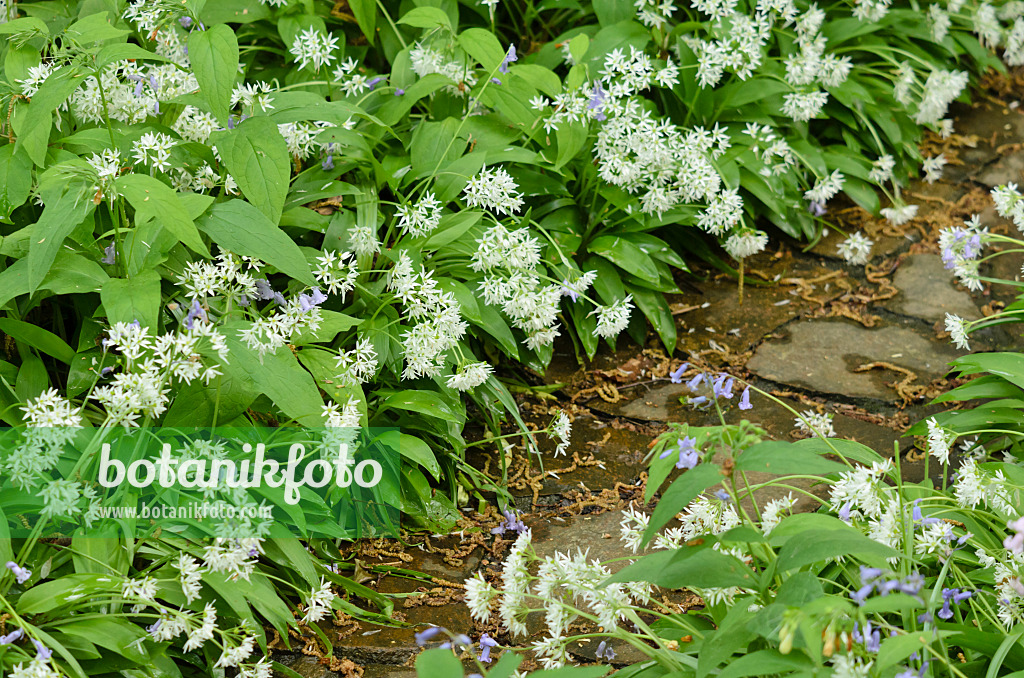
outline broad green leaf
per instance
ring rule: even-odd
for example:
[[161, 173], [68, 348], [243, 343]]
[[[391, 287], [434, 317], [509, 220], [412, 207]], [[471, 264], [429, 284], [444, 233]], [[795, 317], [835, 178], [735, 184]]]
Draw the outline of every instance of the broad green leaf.
[[12, 211], [23, 204], [29, 198], [32, 182], [32, 172], [33, 164], [31, 158], [22, 150], [16, 149], [16, 144], [6, 144], [0, 147], [0, 219], [9, 223], [10, 216]]
[[65, 29], [64, 35], [83, 45], [119, 38], [128, 34], [128, 30], [117, 28], [110, 24], [107, 11], [86, 16]]
[[458, 37], [459, 45], [488, 72], [495, 72], [507, 54], [507, 47], [502, 47], [495, 35], [488, 30], [480, 28], [471, 28], [462, 32]]
[[588, 250], [610, 261], [626, 271], [646, 281], [654, 283], [659, 281], [660, 275], [651, 258], [638, 246], [632, 242], [622, 237], [610, 235], [605, 235], [595, 238], [588, 246]]
[[375, 0], [349, 0], [349, 5], [360, 29], [371, 45], [375, 43], [376, 29], [376, 13], [377, 9]]
[[192, 31], [188, 39], [188, 56], [193, 71], [199, 84], [200, 92], [214, 114], [223, 125], [227, 124], [231, 94], [238, 74], [239, 56], [238, 43], [234, 32], [227, 24], [218, 24], [204, 31], [196, 30]]
[[414, 8], [404, 14], [398, 23], [419, 28], [430, 29], [440, 26], [452, 31], [451, 22], [446, 12], [436, 7], [428, 7], [427, 6]]
[[40, 167], [44, 165], [47, 147], [53, 120], [53, 112], [82, 84], [84, 77], [74, 66], [63, 66], [49, 75], [31, 100], [27, 108], [20, 107], [12, 123], [17, 138], [14, 150], [24, 149], [35, 164]]
[[194, 222], [176, 191], [161, 181], [148, 175], [132, 173], [119, 177], [114, 181], [117, 189], [135, 209], [137, 222], [154, 219], [186, 246], [193, 251], [204, 256], [211, 256], [202, 240]]
[[17, 612], [22, 615], [43, 613], [68, 604], [73, 601], [102, 592], [119, 590], [122, 584], [108, 574], [69, 574], [53, 580], [37, 584], [21, 595], [16, 605]]
[[239, 199], [234, 199], [216, 204], [197, 221], [198, 228], [221, 247], [235, 254], [254, 257], [266, 262], [306, 285], [313, 286], [317, 284], [306, 258], [295, 242], [261, 211], [249, 203]]
[[390, 430], [382, 433], [379, 437], [381, 443], [393, 449], [398, 450], [401, 456], [427, 469], [436, 480], [440, 478], [441, 469], [433, 451], [428, 444], [418, 437]]
[[389, 409], [398, 409], [416, 412], [449, 421], [459, 423], [464, 422], [464, 415], [452, 409], [450, 405], [437, 393], [423, 390], [403, 390], [386, 396], [380, 403], [380, 410]]
[[28, 273], [28, 292], [33, 293], [47, 276], [59, 250], [66, 237], [76, 228], [95, 207], [93, 203], [84, 192], [80, 191], [82, 184], [72, 184], [67, 192], [46, 206], [38, 222], [34, 225], [27, 259]]
[[69, 345], [57, 336], [42, 328], [32, 324], [11, 318], [0, 318], [0, 331], [39, 350], [67, 364], [71, 363], [75, 354]]
[[129, 323], [137, 321], [143, 326], [151, 328], [151, 333], [156, 334], [158, 330], [158, 314], [161, 301], [160, 276], [155, 270], [148, 269], [129, 279], [112, 278], [102, 287], [101, 300], [110, 324], [121, 322]]
[[100, 616], [92, 619], [68, 622], [59, 626], [61, 632], [73, 636], [79, 636], [98, 646], [116, 652], [125, 658], [143, 666], [150, 663], [150, 654], [145, 649], [145, 639], [149, 637], [142, 629], [123, 618], [114, 616], [104, 617]]
[[709, 547], [684, 547], [673, 551], [660, 551], [644, 556], [611, 577], [607, 582], [620, 582], [643, 581], [668, 589], [733, 587], [756, 588], [758, 584], [756, 575], [738, 559]]
[[226, 132], [218, 138], [217, 146], [228, 170], [247, 199], [264, 213], [275, 226], [280, 220], [290, 180], [290, 160], [285, 141], [275, 124], [265, 117], [259, 116], [248, 118], [235, 129]]
[[170, 59], [157, 54], [143, 48], [133, 43], [121, 43], [104, 46], [97, 54], [95, 59], [97, 68], [102, 68], [117, 61], [130, 60], [145, 60], [161, 62], [170, 62]]
[[[40, 284], [38, 289], [50, 291], [56, 294], [74, 294], [100, 291], [108, 277], [98, 264], [78, 254], [63, 250], [58, 252], [48, 274]], [[0, 308], [15, 297], [29, 292], [29, 262], [27, 257], [17, 260], [0, 274]]]
[[238, 337], [239, 330], [246, 329], [250, 323], [234, 322], [225, 326], [224, 332], [230, 353], [230, 363], [222, 366], [222, 372], [236, 376], [248, 373], [259, 391], [267, 395], [282, 412], [302, 425], [314, 427], [323, 425], [322, 412], [323, 400], [311, 375], [300, 366], [295, 356], [286, 345], [275, 352], [264, 355], [262, 359]]
[[745, 449], [740, 455], [736, 464], [736, 471], [763, 472], [779, 475], [826, 475], [850, 470], [848, 466], [825, 458], [815, 452], [804, 449], [797, 444], [783, 441], [764, 441]]
[[[418, 678], [462, 678], [464, 674], [461, 662], [455, 656], [450, 649], [439, 649], [424, 650], [416, 658], [415, 665]], [[440, 640], [447, 640], [447, 636], [441, 635]]]
[[806, 530], [790, 537], [780, 550], [777, 564], [780, 571], [792, 570], [813, 563], [831, 560], [841, 555], [850, 555], [873, 562], [887, 558], [900, 558], [901, 553], [862, 534], [836, 518], [829, 521], [832, 529], [822, 530]]

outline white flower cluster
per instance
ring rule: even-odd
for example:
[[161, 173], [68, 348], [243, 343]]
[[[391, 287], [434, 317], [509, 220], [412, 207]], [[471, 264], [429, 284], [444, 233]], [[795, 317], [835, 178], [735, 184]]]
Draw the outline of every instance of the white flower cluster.
[[226, 364], [228, 351], [224, 338], [208, 321], [200, 316], [188, 327], [157, 336], [150, 336], [150, 328], [134, 323], [117, 322], [108, 332], [108, 337], [103, 340], [104, 349], [117, 351], [123, 362], [123, 370], [115, 373], [109, 383], [96, 387], [90, 397], [104, 406], [109, 424], [129, 427], [138, 426], [140, 416], [156, 419], [166, 410], [171, 386], [176, 383], [190, 383], [197, 378], [206, 384], [220, 374], [219, 363], [210, 361], [211, 354]]
[[[611, 574], [609, 569], [595, 560], [588, 560], [587, 553], [578, 551], [575, 555], [559, 553], [551, 557], [539, 558], [530, 549], [532, 534], [528, 528], [518, 537], [503, 565], [501, 591], [494, 589], [479, 573], [467, 582], [465, 600], [474, 618], [485, 623], [490, 619], [492, 602], [500, 597], [499, 614], [503, 626], [514, 636], [523, 635], [528, 631], [523, 619], [534, 609], [526, 603], [530, 596], [542, 602], [547, 634], [543, 639], [533, 642], [531, 646], [544, 668], [559, 668], [569, 661], [567, 643], [564, 636], [581, 611], [593, 615], [606, 632], [611, 632], [638, 606], [649, 602], [651, 594], [649, 584], [639, 583], [602, 585]], [[529, 567], [534, 562], [538, 563], [536, 576], [530, 574]]]
[[417, 237], [422, 237], [432, 232], [438, 225], [441, 219], [441, 203], [437, 200], [432, 192], [427, 192], [417, 203], [404, 204], [398, 207], [395, 214], [399, 219], [398, 225], [402, 232]]
[[836, 435], [832, 422], [834, 415], [831, 413], [818, 413], [812, 410], [804, 410], [799, 416], [795, 418], [795, 425], [798, 430], [806, 433], [810, 433], [814, 436], [824, 438], [834, 437]]
[[409, 56], [413, 71], [421, 78], [434, 73], [442, 75], [456, 83], [445, 89], [452, 94], [465, 96], [477, 82], [478, 78], [474, 70], [468, 67], [464, 61], [427, 45], [417, 42], [410, 51]]
[[520, 210], [523, 203], [522, 195], [517, 192], [518, 187], [514, 179], [501, 167], [492, 169], [485, 168], [479, 173], [470, 179], [464, 190], [464, 195], [466, 202], [469, 207], [481, 206], [492, 210], [498, 214], [511, 214]]
[[483, 237], [477, 240], [477, 249], [473, 254], [470, 266], [475, 271], [485, 273], [479, 289], [486, 304], [500, 306], [515, 326], [527, 334], [527, 346], [532, 349], [551, 344], [558, 335], [557, 318], [562, 291], [559, 286], [543, 283], [537, 268], [540, 263], [540, 244], [528, 229], [508, 230], [499, 222], [484, 232]]
[[295, 35], [289, 50], [294, 57], [300, 70], [312, 65], [312, 71], [319, 71], [322, 67], [330, 65], [336, 58], [334, 53], [338, 44], [338, 38], [332, 35], [325, 34], [314, 27], [310, 27]]
[[407, 252], [402, 251], [395, 266], [388, 274], [387, 289], [398, 297], [405, 307], [407, 319], [416, 322], [402, 334], [406, 365], [403, 371], [403, 379], [413, 379], [424, 376], [434, 377], [440, 375], [444, 367], [448, 351], [458, 344], [468, 329], [468, 325], [462, 317], [461, 308], [453, 293], [442, 291], [433, 277], [433, 273], [421, 265], [418, 272]]
[[855, 232], [843, 241], [838, 247], [838, 253], [849, 263], [853, 265], [865, 265], [869, 260], [872, 247], [874, 243], [873, 241], [860, 232]]

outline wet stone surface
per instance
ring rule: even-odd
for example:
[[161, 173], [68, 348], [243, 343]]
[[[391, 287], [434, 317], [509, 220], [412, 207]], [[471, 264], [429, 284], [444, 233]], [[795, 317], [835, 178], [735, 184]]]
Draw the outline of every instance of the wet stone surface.
[[783, 330], [784, 338], [771, 339], [760, 346], [748, 363], [748, 368], [763, 379], [812, 391], [856, 398], [891, 400], [894, 392], [885, 385], [879, 370], [857, 372], [853, 370], [874, 362], [885, 362], [910, 370], [925, 380], [938, 379], [948, 370], [947, 362], [958, 355], [947, 343], [928, 338], [916, 329], [891, 325], [869, 329], [848, 321], [836, 320], [807, 320], [793, 324]]
[[891, 300], [883, 303], [884, 307], [900, 314], [933, 322], [943, 321], [947, 312], [969, 320], [973, 320], [981, 317], [980, 311], [968, 292], [955, 286], [948, 271], [944, 267], [940, 257], [932, 254], [915, 254], [907, 257], [901, 264], [893, 276], [893, 285], [899, 290], [899, 294]]

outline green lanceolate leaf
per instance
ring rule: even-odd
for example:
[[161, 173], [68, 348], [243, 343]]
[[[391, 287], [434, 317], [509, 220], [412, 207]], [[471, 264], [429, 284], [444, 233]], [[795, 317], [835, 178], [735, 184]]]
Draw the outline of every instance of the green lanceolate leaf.
[[261, 211], [243, 200], [234, 199], [214, 205], [207, 214], [201, 216], [197, 222], [198, 228], [224, 249], [236, 254], [254, 257], [273, 265], [279, 270], [310, 286], [317, 284], [308, 263], [298, 245]]
[[246, 120], [235, 129], [223, 133], [218, 139], [217, 145], [228, 171], [234, 178], [245, 197], [262, 212], [275, 225], [279, 223], [288, 189], [290, 174], [290, 160], [285, 141], [275, 124], [265, 117], [253, 117]]
[[130, 279], [112, 278], [105, 283], [100, 296], [110, 324], [121, 322], [130, 323], [137, 320], [142, 326], [151, 328], [155, 334], [158, 326], [157, 318], [161, 301], [160, 276], [155, 270], [145, 270]]
[[59, 250], [66, 237], [76, 228], [95, 207], [83, 184], [72, 184], [65, 193], [45, 207], [39, 221], [32, 227], [31, 240], [27, 259], [28, 273], [28, 293], [34, 293], [48, 274]]
[[203, 31], [195, 30], [188, 37], [188, 56], [202, 95], [213, 113], [223, 125], [227, 124], [231, 94], [237, 76], [239, 61], [238, 43], [233, 30], [225, 24], [220, 24]]

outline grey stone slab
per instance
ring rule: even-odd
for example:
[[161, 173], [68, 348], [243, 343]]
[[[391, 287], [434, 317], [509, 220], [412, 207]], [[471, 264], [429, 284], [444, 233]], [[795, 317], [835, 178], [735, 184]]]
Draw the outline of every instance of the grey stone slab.
[[906, 258], [893, 275], [893, 283], [900, 293], [892, 299], [886, 302], [885, 307], [902, 314], [926, 320], [932, 323], [942, 321], [948, 312], [970, 320], [980, 318], [981, 314], [970, 295], [954, 286], [952, 273], [944, 268], [941, 258], [933, 254], [916, 254]]
[[891, 325], [869, 329], [850, 322], [821, 319], [797, 322], [786, 329], [787, 338], [770, 340], [760, 345], [746, 366], [754, 373], [765, 379], [805, 389], [857, 398], [870, 398], [890, 401], [895, 399], [896, 393], [884, 383], [903, 376], [878, 370], [857, 373], [851, 370], [865, 363], [883, 361], [909, 369], [918, 375], [918, 383], [926, 383], [945, 374], [948, 368], [947, 363], [958, 355], [950, 345], [926, 338], [910, 328]]

